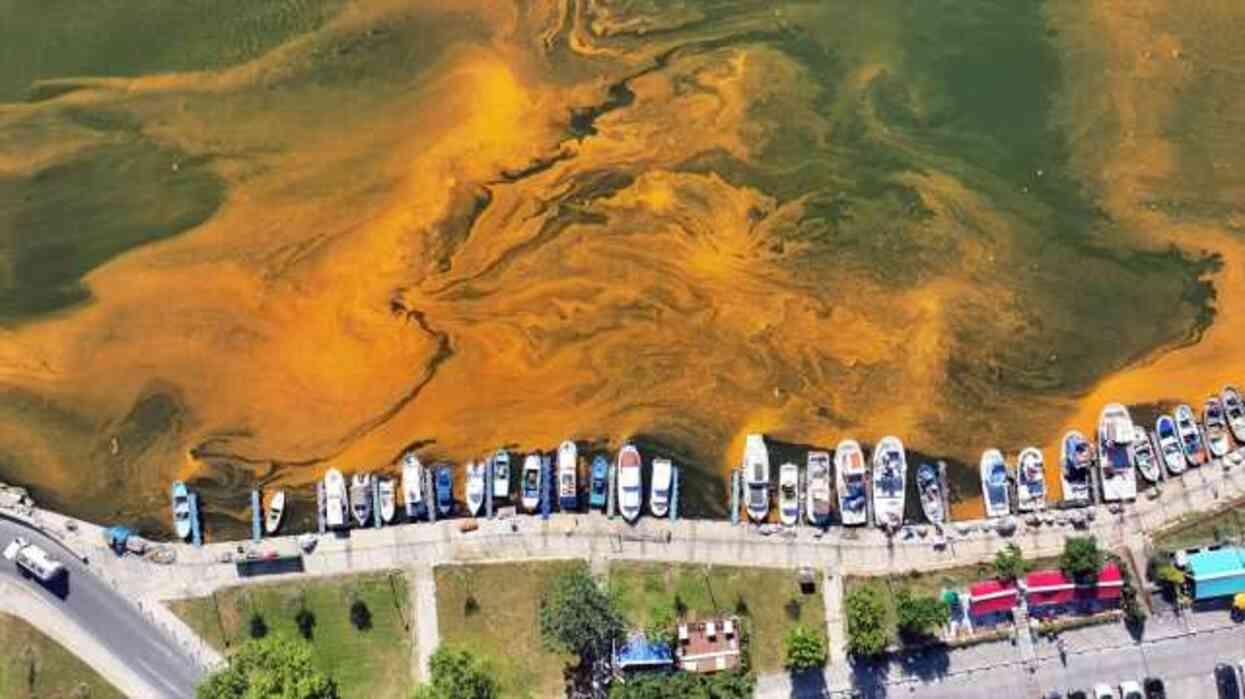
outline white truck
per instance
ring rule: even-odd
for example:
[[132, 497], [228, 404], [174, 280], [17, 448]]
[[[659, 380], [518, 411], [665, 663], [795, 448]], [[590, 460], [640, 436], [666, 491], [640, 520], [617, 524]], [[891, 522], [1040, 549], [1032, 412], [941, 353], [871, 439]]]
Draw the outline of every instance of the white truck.
[[64, 565], [49, 556], [45, 550], [20, 537], [16, 537], [3, 551], [3, 557], [14, 562], [25, 574], [32, 575], [44, 582], [49, 582], [65, 571]]

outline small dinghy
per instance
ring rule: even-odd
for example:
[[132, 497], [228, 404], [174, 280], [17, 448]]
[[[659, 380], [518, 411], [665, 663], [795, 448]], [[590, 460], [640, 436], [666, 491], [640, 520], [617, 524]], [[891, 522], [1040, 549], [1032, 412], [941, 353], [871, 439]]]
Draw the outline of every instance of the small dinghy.
[[352, 513], [355, 521], [359, 526], [366, 526], [370, 521], [372, 514], [372, 486], [370, 473], [357, 473], [353, 475], [350, 491], [350, 501]]
[[175, 533], [179, 539], [188, 539], [192, 533], [191, 511], [189, 491], [184, 482], [177, 481], [171, 484], [171, 503]]
[[1064, 501], [1078, 505], [1084, 505], [1090, 503], [1091, 473], [1094, 458], [1092, 448], [1082, 433], [1074, 430], [1066, 433], [1062, 441], [1061, 462], [1061, 477]]
[[277, 532], [281, 524], [285, 509], [286, 496], [284, 490], [278, 490], [272, 496], [265, 511], [265, 530], [267, 534], [271, 535]]
[[787, 526], [793, 526], [798, 522], [799, 512], [799, 470], [796, 464], [788, 462], [783, 464], [780, 468], [779, 479], [779, 503], [780, 521]]
[[980, 473], [985, 497], [986, 513], [988, 518], [1002, 517], [1010, 514], [1010, 501], [1006, 463], [1002, 453], [997, 449], [988, 449], [983, 454], [980, 461]]
[[652, 460], [652, 473], [650, 485], [650, 494], [649, 501], [650, 511], [655, 517], [662, 518], [668, 516], [671, 493], [671, 487], [673, 476], [673, 466], [670, 460], [662, 458]]
[[396, 513], [396, 484], [392, 478], [385, 478], [378, 481], [377, 487], [380, 512], [380, 517], [383, 523], [391, 523]]
[[1214, 458], [1221, 458], [1226, 455], [1231, 448], [1231, 441], [1229, 435], [1228, 426], [1220, 399], [1216, 396], [1211, 396], [1204, 402], [1203, 417], [1206, 443], [1209, 450]]
[[528, 511], [534, 513], [538, 511], [540, 500], [540, 492], [543, 475], [541, 465], [541, 456], [537, 453], [530, 453], [525, 458], [522, 472], [521, 491], [521, 499], [523, 507]]
[[873, 495], [875, 522], [879, 527], [893, 531], [898, 529], [903, 523], [905, 509], [906, 487], [906, 453], [902, 440], [893, 436], [886, 436], [875, 447], [873, 457]]
[[916, 475], [918, 492], [922, 511], [927, 520], [932, 524], [939, 525], [945, 523], [945, 511], [942, 485], [938, 467], [930, 463], [923, 463], [918, 467]]
[[423, 501], [424, 479], [424, 468], [414, 452], [407, 451], [402, 458], [402, 484], [403, 500], [408, 517], [415, 517], [424, 505]]
[[836, 482], [840, 508], [840, 518], [844, 526], [859, 526], [865, 524], [867, 519], [868, 494], [866, 472], [863, 450], [856, 440], [849, 439], [841, 441], [837, 446], [834, 454]]
[[578, 465], [577, 445], [572, 441], [566, 440], [560, 446], [558, 452], [558, 488], [559, 508], [564, 511], [574, 511], [578, 509], [578, 491], [577, 487]]
[[1160, 454], [1169, 472], [1176, 476], [1186, 471], [1187, 462], [1175, 421], [1170, 415], [1163, 414], [1156, 419], [1155, 438], [1158, 444]]
[[1208, 459], [1206, 449], [1191, 407], [1186, 404], [1180, 404], [1175, 411], [1175, 419], [1177, 432], [1189, 466], [1202, 466]]
[[451, 466], [447, 464], [442, 464], [436, 468], [435, 475], [436, 506], [439, 514], [443, 516], [448, 516], [452, 513], [454, 504], [453, 487], [453, 475]]
[[1017, 507], [1020, 512], [1030, 512], [1044, 509], [1046, 505], [1046, 490], [1043, 453], [1038, 448], [1030, 446], [1021, 451], [1018, 458], [1017, 467]]
[[641, 465], [642, 461], [640, 453], [633, 445], [627, 444], [620, 450], [617, 466], [619, 512], [627, 522], [636, 522], [641, 512], [643, 499]]
[[493, 455], [493, 496], [495, 500], [507, 500], [510, 496], [510, 455], [506, 450], [500, 449]]
[[478, 516], [485, 500], [486, 478], [485, 467], [483, 463], [472, 461], [467, 465], [466, 502], [467, 506], [472, 516]]
[[1237, 389], [1230, 385], [1225, 387], [1221, 393], [1221, 398], [1225, 414], [1230, 430], [1238, 443], [1245, 444], [1245, 402]]
[[345, 480], [343, 475], [338, 469], [330, 468], [326, 473], [324, 480], [325, 500], [325, 520], [328, 528], [338, 529], [347, 526], [347, 512], [349, 505], [349, 497]]
[[590, 509], [603, 509], [607, 506], [608, 496], [608, 462], [604, 456], [598, 454], [592, 462], [590, 484]]
[[810, 451], [806, 458], [807, 473], [806, 494], [806, 520], [813, 526], [825, 527], [830, 524], [832, 509], [831, 476], [831, 461], [830, 454], [824, 451]]
[[768, 518], [769, 512], [770, 467], [768, 451], [762, 434], [748, 434], [746, 440], [743, 461], [743, 475], [746, 486], [746, 507], [749, 518], [754, 522], [763, 522]]
[[1152, 484], [1159, 482], [1161, 472], [1161, 466], [1157, 457], [1150, 435], [1139, 425], [1134, 426], [1133, 460], [1137, 469], [1145, 480]]

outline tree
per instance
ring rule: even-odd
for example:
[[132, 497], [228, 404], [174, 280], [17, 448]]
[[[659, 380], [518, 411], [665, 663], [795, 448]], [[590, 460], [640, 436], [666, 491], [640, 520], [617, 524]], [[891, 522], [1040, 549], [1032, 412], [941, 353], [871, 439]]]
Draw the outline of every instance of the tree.
[[357, 629], [361, 631], [366, 631], [370, 629], [372, 625], [372, 615], [369, 608], [363, 600], [356, 598], [352, 604], [350, 610], [350, 617], [352, 625]]
[[802, 624], [791, 627], [784, 639], [785, 651], [785, 665], [790, 671], [797, 672], [818, 668], [825, 665], [827, 657], [827, 651], [825, 642], [821, 634]]
[[612, 642], [623, 640], [625, 622], [609, 597], [603, 593], [591, 576], [586, 566], [578, 565], [552, 578], [543, 593], [538, 614], [539, 627], [543, 642], [550, 650], [574, 653], [587, 660], [602, 656], [609, 651]]
[[306, 640], [311, 640], [314, 634], [314, 628], [316, 624], [315, 614], [305, 607], [301, 607], [294, 617], [301, 636]]
[[731, 671], [709, 675], [690, 673], [652, 674], [629, 678], [625, 683], [617, 682], [610, 684], [609, 699], [668, 699], [672, 697], [703, 699], [751, 699], [754, 692], [754, 678], [745, 672]]
[[847, 623], [848, 651], [857, 656], [877, 656], [885, 650], [889, 639], [885, 627], [886, 609], [879, 591], [874, 586], [864, 586], [851, 591], [845, 598]]
[[264, 618], [259, 612], [253, 612], [249, 620], [249, 632], [252, 639], [260, 639], [265, 637], [268, 633], [268, 627]]
[[931, 596], [923, 595], [913, 596], [908, 589], [903, 589], [898, 592], [896, 605], [897, 625], [902, 636], [910, 639], [921, 638], [949, 622], [950, 610], [945, 602]]
[[1024, 558], [1021, 550], [1015, 543], [1010, 543], [996, 552], [993, 564], [996, 575], [1000, 580], [1013, 581], [1019, 578], [1030, 570], [1031, 566]]
[[676, 630], [677, 621], [675, 609], [663, 603], [655, 606], [650, 612], [651, 622], [645, 630], [646, 637], [652, 642], [662, 642], [672, 646], [677, 639]]
[[1164, 584], [1174, 591], [1182, 591], [1186, 583], [1186, 576], [1184, 572], [1170, 563], [1165, 563], [1155, 568], [1155, 576], [1158, 581]]
[[480, 659], [467, 650], [457, 650], [441, 645], [430, 658], [430, 680], [427, 684], [420, 686], [412, 696], [412, 699], [494, 699], [499, 693], [497, 682]]
[[229, 659], [226, 667], [208, 676], [196, 689], [197, 699], [266, 699], [274, 696], [283, 699], [339, 699], [338, 689], [335, 682], [313, 665], [310, 646], [304, 642], [275, 637], [246, 641]]
[[1064, 574], [1075, 581], [1083, 583], [1096, 582], [1104, 561], [1104, 554], [1098, 547], [1097, 541], [1093, 536], [1087, 537], [1068, 537], [1065, 541], [1064, 550], [1060, 558], [1060, 567]]

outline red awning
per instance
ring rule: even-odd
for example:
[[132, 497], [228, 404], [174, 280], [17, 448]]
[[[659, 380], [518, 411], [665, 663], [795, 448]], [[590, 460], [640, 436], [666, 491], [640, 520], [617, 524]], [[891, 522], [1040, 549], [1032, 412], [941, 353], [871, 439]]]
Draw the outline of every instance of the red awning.
[[1019, 592], [1014, 584], [1001, 582], [996, 580], [973, 583], [969, 588], [970, 604], [969, 611], [973, 616], [1006, 611], [1017, 605]]
[[1120, 598], [1123, 584], [1122, 573], [1114, 563], [1110, 563], [1101, 571], [1096, 585], [1076, 585], [1058, 570], [1042, 570], [1031, 573], [1025, 578], [1028, 605], [1037, 606], [1068, 603], [1079, 600], [1108, 600]]

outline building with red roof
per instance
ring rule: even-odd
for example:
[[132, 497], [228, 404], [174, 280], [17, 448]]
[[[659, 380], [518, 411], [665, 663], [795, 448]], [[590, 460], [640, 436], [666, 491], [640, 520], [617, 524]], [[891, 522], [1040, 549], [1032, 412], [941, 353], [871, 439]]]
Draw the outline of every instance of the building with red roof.
[[1019, 602], [1019, 590], [1012, 581], [988, 580], [970, 584], [969, 589], [969, 607], [968, 611], [974, 625], [985, 626], [997, 624], [1011, 619], [1013, 609]]
[[1096, 582], [1078, 583], [1068, 578], [1060, 570], [1038, 570], [1027, 575], [1024, 584], [1029, 613], [1034, 616], [1050, 616], [1069, 613], [1083, 614], [1094, 613], [1119, 606], [1123, 587], [1123, 574], [1115, 563], [1108, 563], [1100, 572]]

